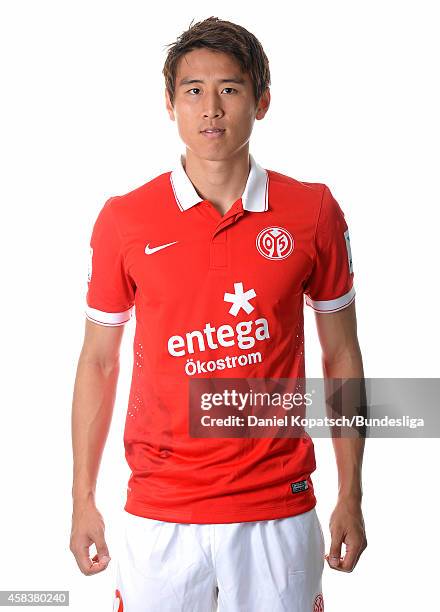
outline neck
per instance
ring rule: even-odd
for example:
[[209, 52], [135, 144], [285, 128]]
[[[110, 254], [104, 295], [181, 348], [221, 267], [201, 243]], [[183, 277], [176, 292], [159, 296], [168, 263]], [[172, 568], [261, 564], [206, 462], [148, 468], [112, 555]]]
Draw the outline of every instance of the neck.
[[208, 160], [199, 157], [187, 148], [184, 158], [184, 165], [186, 173], [200, 197], [211, 202], [223, 216], [229, 209], [243, 194], [247, 181], [250, 169], [249, 150], [248, 144], [226, 160]]

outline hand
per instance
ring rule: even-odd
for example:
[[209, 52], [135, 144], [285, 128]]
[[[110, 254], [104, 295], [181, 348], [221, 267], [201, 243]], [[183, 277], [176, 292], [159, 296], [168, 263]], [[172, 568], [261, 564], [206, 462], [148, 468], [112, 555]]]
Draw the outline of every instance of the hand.
[[[347, 572], [351, 572], [356, 565], [360, 556], [367, 546], [367, 541], [365, 531], [365, 527], [360, 502], [349, 498], [339, 500], [330, 518], [331, 545], [329, 554], [324, 555], [330, 567], [339, 571]], [[341, 546], [344, 541], [346, 548], [346, 553], [344, 557], [341, 557]]]
[[[93, 501], [85, 501], [87, 502], [74, 504], [72, 516], [72, 527], [70, 539], [70, 548], [82, 573], [86, 575], [91, 575], [96, 574], [106, 569], [110, 560], [109, 552], [105, 540], [104, 534], [105, 526], [102, 516], [97, 509]], [[89, 548], [92, 544], [96, 545], [97, 554], [91, 559], [89, 555]]]

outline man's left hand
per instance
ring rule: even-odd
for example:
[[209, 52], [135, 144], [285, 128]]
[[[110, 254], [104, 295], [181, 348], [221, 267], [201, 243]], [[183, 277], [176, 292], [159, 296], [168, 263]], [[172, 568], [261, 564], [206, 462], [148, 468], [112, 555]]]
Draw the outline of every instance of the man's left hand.
[[[331, 568], [337, 570], [345, 572], [351, 572], [356, 565], [360, 556], [367, 546], [367, 541], [365, 532], [365, 528], [360, 501], [349, 499], [339, 499], [330, 519], [331, 546], [329, 554], [324, 556]], [[341, 551], [342, 543], [345, 543], [346, 549], [345, 556], [341, 558]]]

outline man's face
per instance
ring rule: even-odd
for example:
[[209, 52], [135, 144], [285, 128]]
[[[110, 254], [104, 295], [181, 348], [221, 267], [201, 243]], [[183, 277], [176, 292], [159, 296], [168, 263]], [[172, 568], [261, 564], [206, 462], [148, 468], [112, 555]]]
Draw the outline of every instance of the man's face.
[[[176, 120], [180, 136], [187, 148], [200, 158], [215, 161], [228, 159], [241, 149], [249, 140], [255, 119], [262, 119], [267, 111], [270, 100], [269, 89], [263, 94], [257, 106], [254, 96], [252, 83], [248, 74], [243, 74], [236, 60], [228, 54], [201, 48], [189, 52], [181, 58], [177, 66], [174, 105], [172, 107], [167, 90], [165, 92], [167, 109], [171, 119]], [[204, 130], [211, 128], [222, 128], [220, 133], [209, 133]]]

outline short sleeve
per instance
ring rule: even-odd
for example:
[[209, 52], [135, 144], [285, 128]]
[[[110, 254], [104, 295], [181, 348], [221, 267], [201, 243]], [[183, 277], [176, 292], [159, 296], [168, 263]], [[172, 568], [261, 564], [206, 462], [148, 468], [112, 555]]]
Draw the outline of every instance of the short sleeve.
[[93, 227], [89, 249], [89, 259], [85, 313], [87, 318], [93, 322], [108, 326], [124, 325], [131, 318], [134, 304], [135, 292], [135, 285], [126, 270], [122, 247], [121, 237], [116, 224], [111, 207], [111, 203], [114, 198], [110, 198], [105, 203], [98, 215]]
[[322, 313], [330, 313], [338, 311], [350, 305], [355, 298], [354, 277], [349, 232], [343, 211], [325, 184], [315, 234], [315, 256], [313, 269], [306, 283], [304, 292], [307, 304], [316, 311]]

